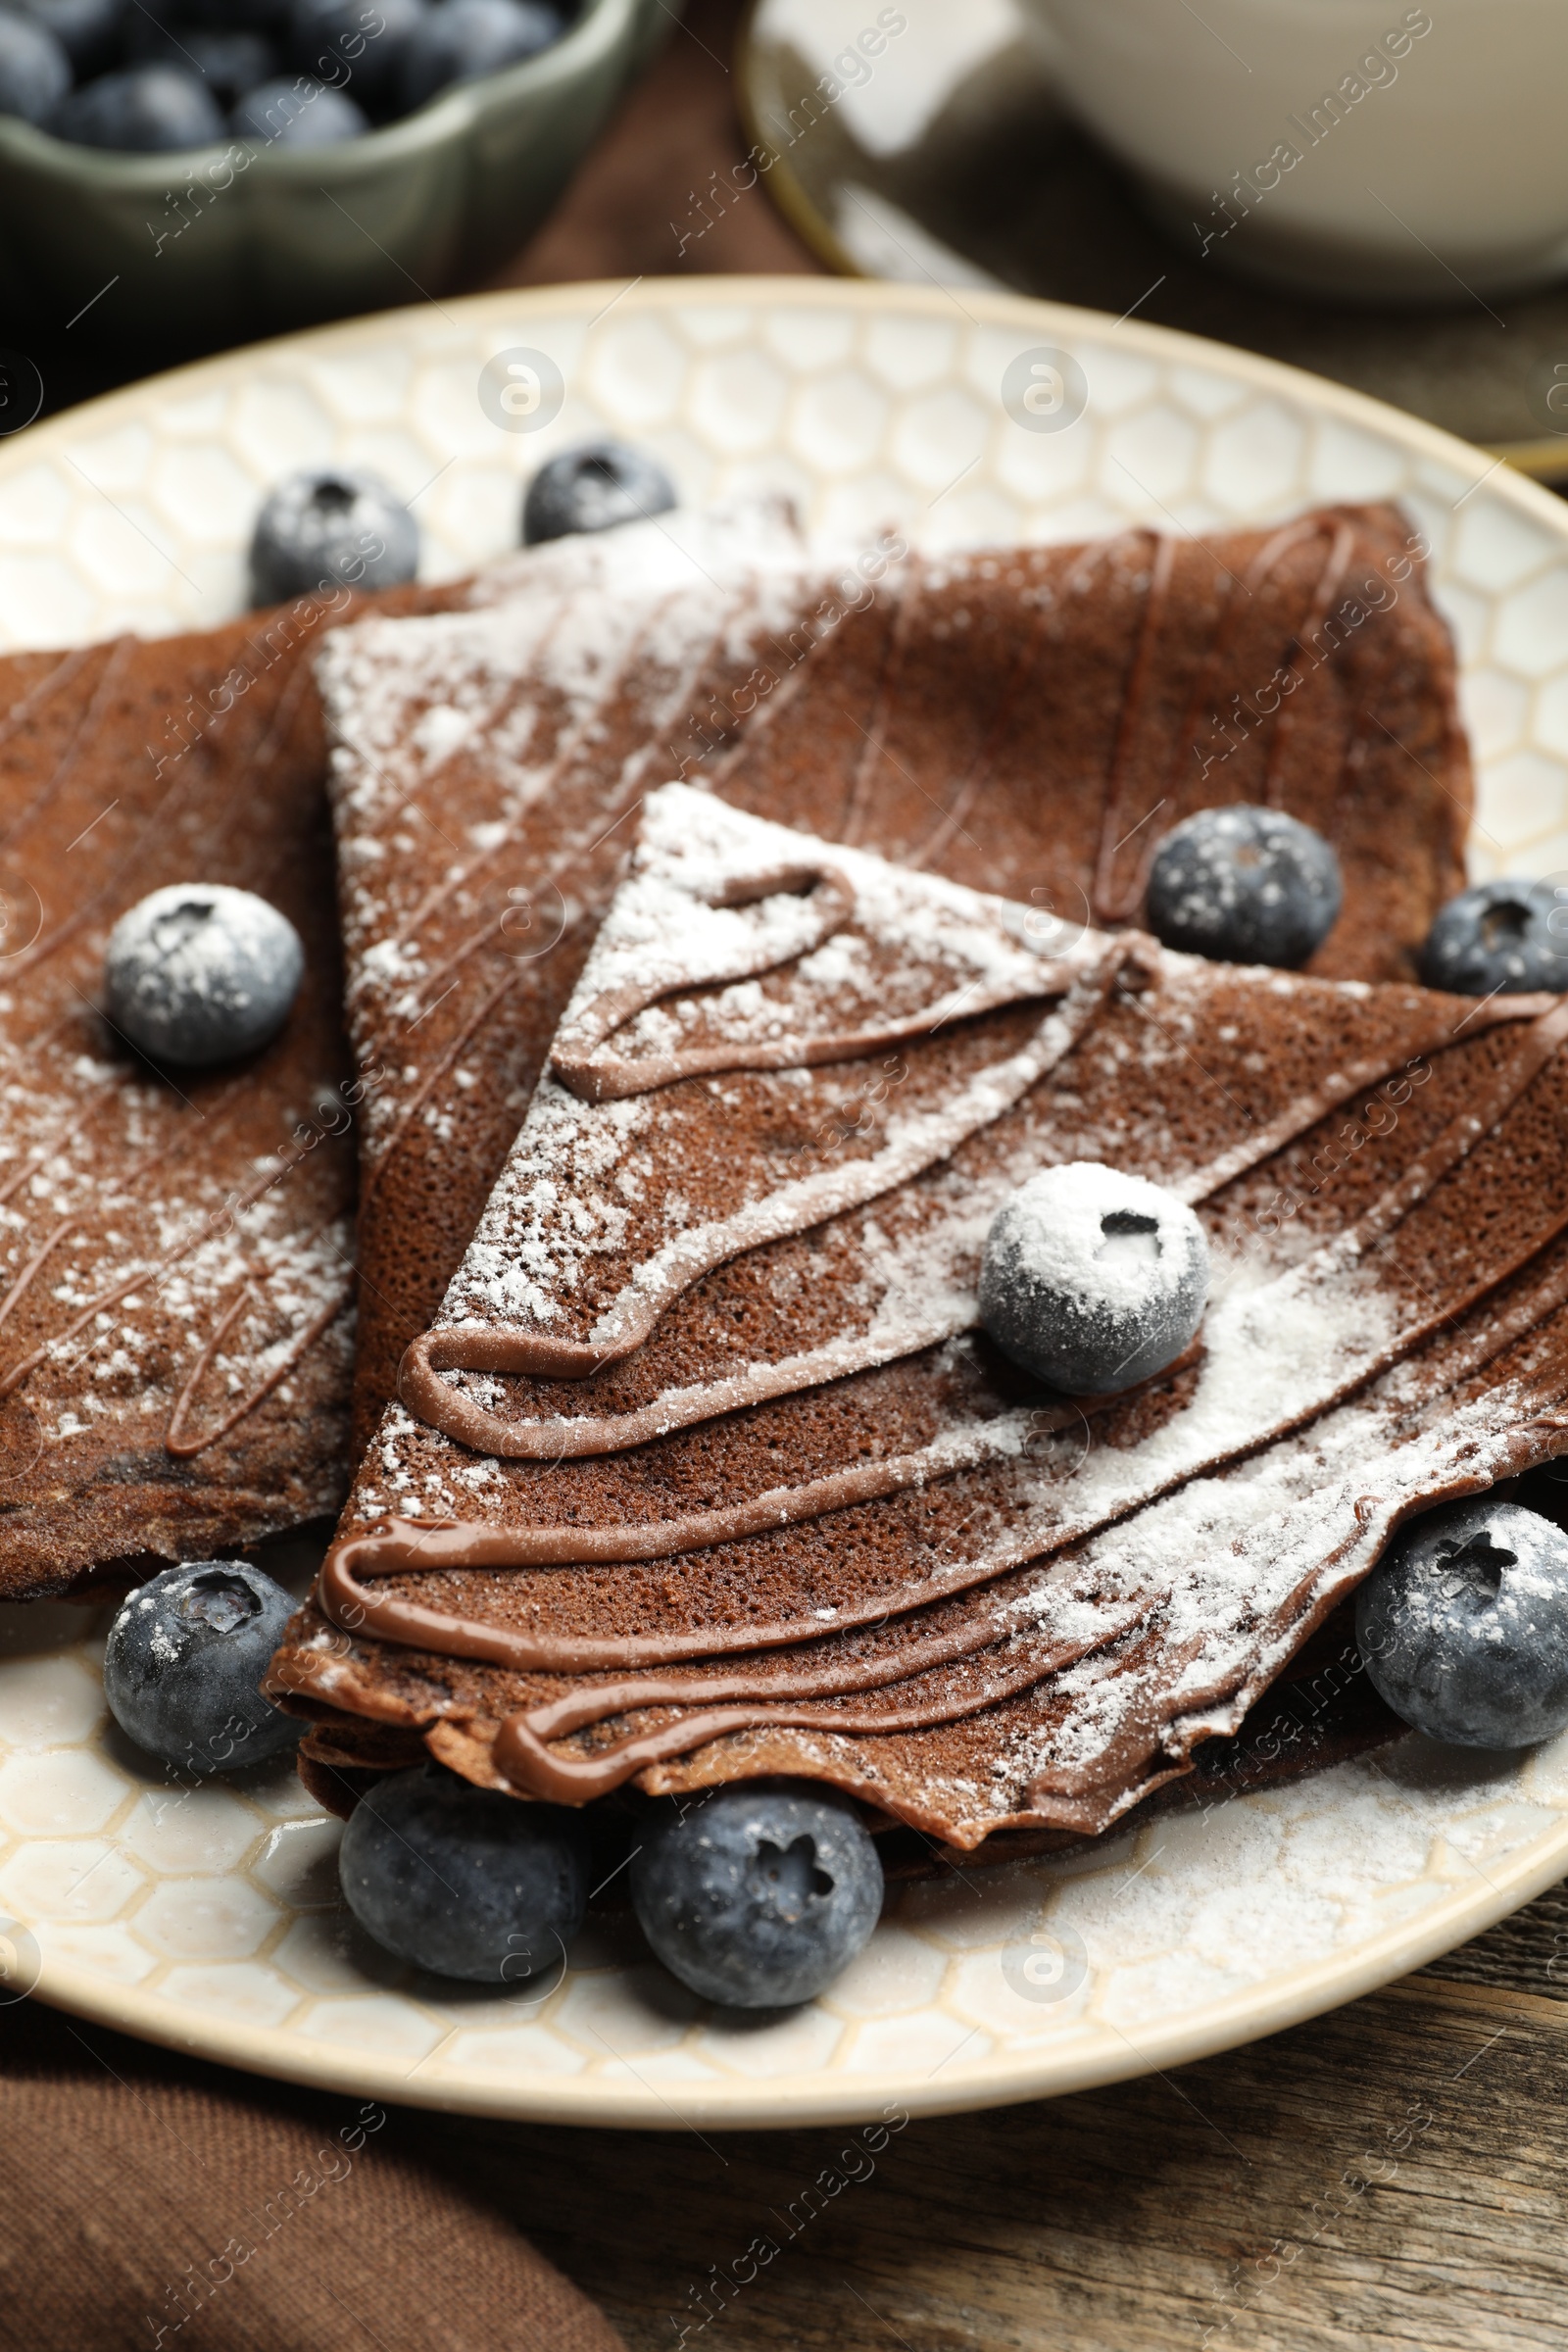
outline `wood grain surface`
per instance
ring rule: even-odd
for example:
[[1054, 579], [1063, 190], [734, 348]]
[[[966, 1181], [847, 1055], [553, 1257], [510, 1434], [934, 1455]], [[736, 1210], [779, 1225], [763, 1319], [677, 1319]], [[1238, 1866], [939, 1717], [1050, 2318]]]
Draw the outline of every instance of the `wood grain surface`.
[[[1561, 2146], [1568, 2079], [1568, 1902], [1559, 1890], [1431, 1969], [1329, 2016], [1238, 2052], [1102, 2091], [967, 2117], [910, 2123], [873, 2156], [854, 2131], [636, 2135], [402, 2116], [411, 2143], [476, 2193], [490, 2196], [610, 2312], [635, 2352], [702, 2343], [710, 2352], [1154, 2352], [1225, 2346], [1228, 2352], [1499, 2352], [1561, 2346], [1568, 2329]], [[714, 2286], [758, 2239], [780, 2247], [743, 2287]], [[830, 2197], [806, 2193], [825, 2176], [844, 2184]]]

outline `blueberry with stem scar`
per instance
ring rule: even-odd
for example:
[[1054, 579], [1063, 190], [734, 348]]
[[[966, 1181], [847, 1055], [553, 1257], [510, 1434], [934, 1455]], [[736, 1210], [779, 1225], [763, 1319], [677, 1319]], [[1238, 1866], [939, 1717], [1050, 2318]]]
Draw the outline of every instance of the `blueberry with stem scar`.
[[265, 605], [333, 586], [381, 590], [412, 580], [417, 568], [419, 539], [416, 519], [380, 478], [357, 468], [308, 468], [286, 478], [269, 495], [259, 514], [249, 551], [253, 601]]
[[1305, 961], [1328, 935], [1339, 915], [1344, 887], [1335, 851], [1318, 833], [1279, 810], [1244, 805], [1201, 810], [1174, 827], [1158, 848], [1152, 866], [1147, 899], [1148, 924], [1166, 947], [1215, 959], [1292, 968]]
[[1012, 1194], [996, 1214], [986, 1242], [979, 1292], [981, 1325], [1005, 1354], [1035, 1377], [1073, 1395], [1111, 1394], [1152, 1377], [1184, 1352], [1200, 1326], [1207, 1295], [1210, 1265], [1204, 1231], [1191, 1208], [1166, 1189], [1098, 1162], [1081, 1161], [1043, 1170]]
[[1434, 920], [1422, 955], [1422, 977], [1427, 986], [1468, 996], [1568, 990], [1568, 883], [1499, 879], [1470, 888], [1446, 903]]
[[657, 461], [631, 445], [606, 438], [564, 451], [542, 466], [528, 485], [523, 507], [522, 541], [528, 547], [574, 534], [596, 532], [670, 511], [678, 503], [674, 483]]
[[1500, 1749], [1535, 1744], [1568, 1728], [1568, 1537], [1548, 1519], [1516, 1505], [1484, 1496], [1432, 1510], [1401, 1528], [1357, 1595], [1356, 1637], [1371, 1682], [1396, 1715], [1434, 1740], [1462, 1746]]
[[260, 1686], [296, 1604], [287, 1591], [251, 1564], [234, 1561], [204, 1561], [167, 1569], [129, 1594], [111, 1625], [105, 1651], [104, 1690], [115, 1720], [141, 1748], [199, 1777], [243, 1767], [293, 1746], [305, 1727], [264, 1698]]
[[866, 1943], [880, 1914], [884, 1879], [875, 1846], [850, 1800], [823, 1789], [761, 1781], [725, 1788], [655, 1817], [631, 1865], [631, 1899], [654, 1952], [680, 1981], [709, 2000], [741, 2007], [773, 2007], [803, 2002], [824, 1988]]
[[564, 1961], [565, 1949], [581, 1925], [588, 1899], [590, 1838], [581, 1814], [477, 1788], [432, 1765], [390, 1775], [361, 1800], [350, 1820], [340, 1848], [339, 1873], [344, 1896], [366, 1933], [399, 1957], [439, 1975], [504, 1986], [546, 1976]]
[[286, 916], [255, 894], [225, 885], [169, 885], [152, 893], [120, 918], [110, 935], [106, 958], [107, 1015], [118, 1031], [154, 1061], [191, 1067], [230, 1059], [254, 1051], [272, 1037], [287, 1018], [304, 973], [304, 953], [298, 932]]

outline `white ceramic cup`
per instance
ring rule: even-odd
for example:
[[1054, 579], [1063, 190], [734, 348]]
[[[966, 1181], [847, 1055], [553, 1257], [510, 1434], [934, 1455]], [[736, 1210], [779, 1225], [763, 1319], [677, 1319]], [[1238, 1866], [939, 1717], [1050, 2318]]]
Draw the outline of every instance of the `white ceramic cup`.
[[1528, 288], [1568, 272], [1568, 0], [1020, 0], [1066, 101], [1139, 177], [1163, 225], [1211, 263], [1314, 291], [1411, 301], [1454, 301]]

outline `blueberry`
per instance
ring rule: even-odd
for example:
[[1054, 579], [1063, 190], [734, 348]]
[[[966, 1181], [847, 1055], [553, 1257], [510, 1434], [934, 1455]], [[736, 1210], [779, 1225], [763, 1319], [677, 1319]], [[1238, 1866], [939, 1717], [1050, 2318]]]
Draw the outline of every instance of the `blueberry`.
[[864, 1945], [878, 1922], [884, 1879], [874, 1844], [850, 1801], [833, 1793], [774, 1782], [724, 1787], [681, 1812], [672, 1807], [651, 1823], [631, 1866], [631, 1895], [639, 1920], [656, 1954], [679, 1980], [708, 2000], [740, 2007], [772, 2007], [804, 2002], [825, 1987]]
[[273, 1036], [288, 1015], [303, 975], [304, 957], [299, 935], [286, 916], [251, 892], [223, 885], [169, 885], [150, 894], [117, 921], [106, 953], [107, 1014], [118, 1031], [156, 1061], [194, 1066], [234, 1058], [254, 1051]]
[[582, 444], [552, 459], [532, 477], [525, 495], [522, 518], [522, 544], [532, 546], [572, 534], [599, 531], [671, 510], [678, 503], [674, 484], [662, 466], [638, 448], [608, 439]]
[[1428, 986], [1468, 996], [1568, 990], [1568, 885], [1526, 881], [1496, 880], [1465, 890], [1447, 903], [1434, 919], [1422, 956], [1422, 977]]
[[412, 580], [417, 568], [419, 540], [416, 521], [384, 482], [368, 473], [344, 467], [304, 470], [287, 478], [270, 493], [260, 511], [249, 553], [254, 603], [277, 603], [333, 583], [377, 590]]
[[1174, 827], [1158, 847], [1150, 877], [1147, 905], [1149, 925], [1166, 947], [1218, 959], [1292, 968], [1305, 961], [1327, 936], [1338, 917], [1344, 896], [1340, 868], [1333, 848], [1314, 831], [1280, 810], [1238, 805], [1202, 810]]
[[1100, 1163], [1080, 1161], [1043, 1170], [1014, 1192], [998, 1210], [987, 1236], [979, 1291], [981, 1324], [1004, 1353], [1036, 1377], [1071, 1394], [1110, 1394], [1152, 1376], [1183, 1352], [1199, 1328], [1206, 1301], [1209, 1268], [1206, 1237], [1192, 1209], [1166, 1189]]
[[241, 1768], [294, 1745], [305, 1727], [261, 1696], [260, 1685], [296, 1604], [286, 1591], [256, 1567], [237, 1561], [205, 1561], [166, 1569], [128, 1595], [111, 1626], [105, 1652], [104, 1681], [108, 1705], [122, 1728], [142, 1749], [199, 1775]]
[[221, 139], [225, 125], [215, 100], [193, 73], [155, 63], [108, 74], [76, 90], [60, 105], [51, 126], [60, 138], [73, 142], [124, 152], [167, 152], [199, 148]]
[[1510, 1748], [1534, 1744], [1568, 1728], [1568, 1535], [1537, 1512], [1485, 1496], [1431, 1511], [1402, 1528], [1357, 1595], [1356, 1639], [1371, 1681], [1392, 1709], [1412, 1727], [1441, 1741], [1471, 1747]]
[[340, 1881], [347, 1903], [368, 1935], [399, 1957], [435, 1973], [478, 1983], [514, 1984], [557, 1967], [585, 1916], [589, 1886], [589, 1838], [581, 1815], [480, 1788], [435, 1766], [392, 1774], [363, 1798], [350, 1818], [339, 1852]]
[[398, 95], [404, 109], [416, 109], [452, 83], [477, 79], [531, 57], [558, 41], [564, 27], [561, 12], [539, 0], [439, 0], [414, 28], [403, 49], [398, 78]]
[[384, 109], [391, 99], [404, 50], [415, 29], [427, 12], [424, 0], [294, 0], [289, 22], [289, 58], [302, 71], [341, 81], [335, 60], [349, 73], [349, 93], [372, 114]]
[[342, 91], [303, 75], [267, 81], [245, 93], [232, 111], [231, 126], [239, 137], [264, 144], [295, 149], [317, 149], [340, 144], [363, 135], [371, 126], [362, 107]]
[[125, 11], [125, 0], [12, 0], [12, 4], [46, 29], [61, 43], [74, 75], [84, 78], [101, 71], [113, 61]]
[[275, 37], [281, 34], [287, 18], [289, 0], [179, 0], [179, 11], [194, 23], [215, 30], [241, 30], [260, 31]]
[[0, 115], [18, 118], [37, 126], [47, 122], [72, 85], [72, 69], [66, 53], [57, 37], [41, 24], [0, 8]]
[[183, 24], [161, 24], [136, 12], [128, 28], [126, 48], [134, 62], [160, 62], [197, 73], [217, 103], [228, 109], [247, 92], [276, 75], [278, 60], [274, 45], [261, 32], [240, 29], [223, 31]]

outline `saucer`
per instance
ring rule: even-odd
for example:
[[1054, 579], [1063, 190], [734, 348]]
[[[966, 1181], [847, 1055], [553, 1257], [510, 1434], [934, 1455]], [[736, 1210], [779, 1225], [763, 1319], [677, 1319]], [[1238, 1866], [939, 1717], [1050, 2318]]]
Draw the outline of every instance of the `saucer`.
[[[906, 0], [879, 13], [861, 0], [758, 0], [738, 50], [737, 82], [752, 140], [772, 161], [761, 181], [802, 237], [835, 272], [917, 284], [1003, 288], [1187, 330], [1308, 369], [1378, 398], [1476, 444], [1543, 481], [1568, 486], [1568, 284], [1514, 300], [1471, 298], [1457, 283], [1451, 310], [1320, 302], [1233, 273], [1247, 224], [1228, 230], [1221, 209], [1190, 226], [1153, 225], [1129, 175], [1067, 118], [1012, 0]], [[905, 24], [868, 59], [857, 36], [897, 18]], [[704, 195], [710, 207], [725, 199], [723, 182]]]

